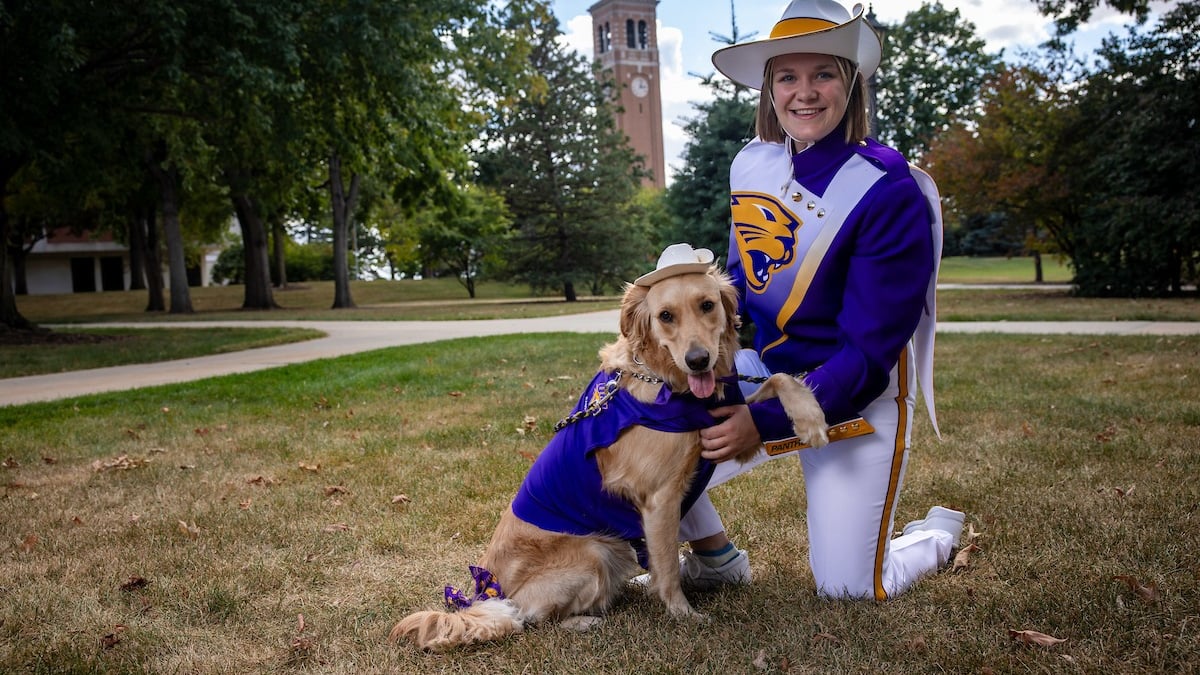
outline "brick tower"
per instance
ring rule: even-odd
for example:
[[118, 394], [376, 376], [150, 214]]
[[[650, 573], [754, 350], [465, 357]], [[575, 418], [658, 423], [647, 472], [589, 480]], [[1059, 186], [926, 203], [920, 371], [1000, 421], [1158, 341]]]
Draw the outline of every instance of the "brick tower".
[[661, 189], [666, 185], [666, 167], [664, 159], [660, 70], [656, 28], [656, 0], [600, 0], [589, 8], [593, 23], [594, 54], [604, 68], [612, 73], [615, 82], [620, 89], [619, 103], [625, 112], [618, 114], [617, 125], [629, 138], [634, 151], [645, 158], [645, 165], [652, 175], [643, 184]]

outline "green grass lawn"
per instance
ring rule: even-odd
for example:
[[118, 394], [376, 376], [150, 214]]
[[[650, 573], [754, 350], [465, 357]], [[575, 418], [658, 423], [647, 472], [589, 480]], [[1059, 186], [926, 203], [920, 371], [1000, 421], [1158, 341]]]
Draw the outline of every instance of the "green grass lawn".
[[[981, 258], [960, 256], [942, 258], [939, 274], [939, 281], [945, 283], [989, 284], [1005, 284], [1036, 283], [1035, 259], [1031, 257], [993, 258]], [[1074, 274], [1064, 260], [1056, 256], [1044, 255], [1042, 259], [1043, 273], [1043, 283], [1071, 283]]]
[[[443, 584], [462, 584], [525, 472], [596, 367], [596, 350], [612, 336], [557, 334], [473, 339], [397, 348], [246, 374], [0, 410], [0, 672], [43, 673], [538, 673], [1198, 672], [1197, 604], [1200, 594], [1198, 447], [1200, 443], [1200, 338], [947, 335], [939, 337], [937, 382], [942, 441], [935, 440], [920, 409], [897, 527], [937, 502], [966, 511], [976, 547], [961, 568], [926, 579], [904, 596], [885, 603], [819, 601], [807, 568], [803, 486], [796, 462], [782, 458], [713, 491], [734, 540], [751, 554], [754, 584], [742, 589], [690, 596], [709, 623], [670, 620], [658, 602], [631, 591], [600, 627], [584, 635], [545, 625], [493, 645], [433, 656], [385, 641], [393, 622], [412, 610], [439, 607]], [[1063, 641], [1050, 647], [1022, 644], [1010, 632], [1035, 630]]]

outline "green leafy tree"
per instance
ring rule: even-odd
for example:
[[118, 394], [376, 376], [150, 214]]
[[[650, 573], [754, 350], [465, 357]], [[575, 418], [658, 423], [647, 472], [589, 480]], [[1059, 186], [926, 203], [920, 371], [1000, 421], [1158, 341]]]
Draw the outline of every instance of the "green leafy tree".
[[898, 150], [912, 161], [919, 161], [931, 141], [957, 117], [973, 117], [981, 83], [999, 66], [1001, 56], [984, 53], [985, 42], [975, 34], [975, 25], [962, 19], [958, 9], [948, 10], [939, 2], [923, 5], [907, 15], [899, 25], [888, 27], [881, 67], [875, 76], [877, 88], [878, 139]]
[[1182, 293], [1185, 282], [1195, 282], [1200, 253], [1200, 195], [1195, 188], [1195, 177], [1200, 174], [1200, 136], [1196, 128], [1200, 96], [1200, 1], [1182, 2], [1165, 14], [1150, 33], [1133, 28], [1126, 38], [1107, 38], [1099, 52], [1098, 70], [1090, 76], [1079, 102], [1079, 118], [1072, 132], [1087, 152], [1079, 152], [1083, 215], [1075, 234], [1073, 258], [1078, 293], [1094, 296], [1162, 296]]
[[577, 300], [576, 284], [598, 278], [629, 278], [638, 261], [610, 254], [634, 235], [627, 226], [627, 208], [645, 172], [625, 137], [616, 129], [612, 104], [605, 91], [612, 88], [582, 58], [558, 44], [559, 28], [546, 3], [534, 2], [524, 5], [510, 4], [506, 30], [525, 39], [531, 48], [522, 92], [511, 106], [499, 108], [486, 133], [477, 160], [477, 182], [504, 195], [515, 226], [504, 257], [509, 275], [538, 289], [560, 288], [566, 301]]
[[671, 216], [669, 225], [658, 233], [661, 245], [682, 242], [711, 249], [721, 260], [728, 254], [730, 216], [729, 193], [729, 171], [734, 157], [754, 136], [755, 101], [729, 95], [696, 105], [698, 114], [686, 122], [684, 129], [689, 137], [683, 156], [684, 164], [666, 193], [666, 206]]
[[482, 188], [466, 186], [459, 194], [455, 204], [448, 208], [430, 208], [422, 211], [420, 218], [419, 237], [421, 254], [427, 265], [448, 271], [465, 287], [470, 298], [476, 298], [476, 284], [484, 273], [484, 262], [490, 257], [495, 258], [508, 232], [511, 220], [503, 197]]
[[1149, 0], [1034, 0], [1043, 15], [1055, 18], [1056, 32], [1060, 37], [1073, 33], [1080, 25], [1087, 22], [1096, 8], [1105, 5], [1122, 13], [1132, 15], [1140, 22], [1144, 22], [1149, 15], [1150, 4]]

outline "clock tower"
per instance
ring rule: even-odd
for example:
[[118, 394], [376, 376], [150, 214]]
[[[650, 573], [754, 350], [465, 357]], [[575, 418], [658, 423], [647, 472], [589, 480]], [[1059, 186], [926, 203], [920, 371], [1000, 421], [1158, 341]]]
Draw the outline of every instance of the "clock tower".
[[645, 164], [652, 176], [644, 180], [643, 184], [661, 189], [666, 185], [666, 166], [664, 161], [660, 70], [656, 26], [656, 6], [659, 0], [600, 0], [589, 8], [593, 23], [594, 54], [604, 69], [610, 72], [619, 91], [618, 102], [623, 111], [618, 113], [617, 126], [629, 138], [631, 147], [644, 158]]

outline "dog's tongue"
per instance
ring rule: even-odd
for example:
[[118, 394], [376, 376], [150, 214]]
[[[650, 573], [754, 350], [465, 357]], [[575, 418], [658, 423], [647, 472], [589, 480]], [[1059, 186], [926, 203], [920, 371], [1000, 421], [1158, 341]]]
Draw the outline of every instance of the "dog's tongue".
[[689, 388], [694, 396], [701, 399], [708, 398], [714, 393], [716, 384], [715, 376], [712, 370], [701, 374], [689, 374], [688, 379]]

